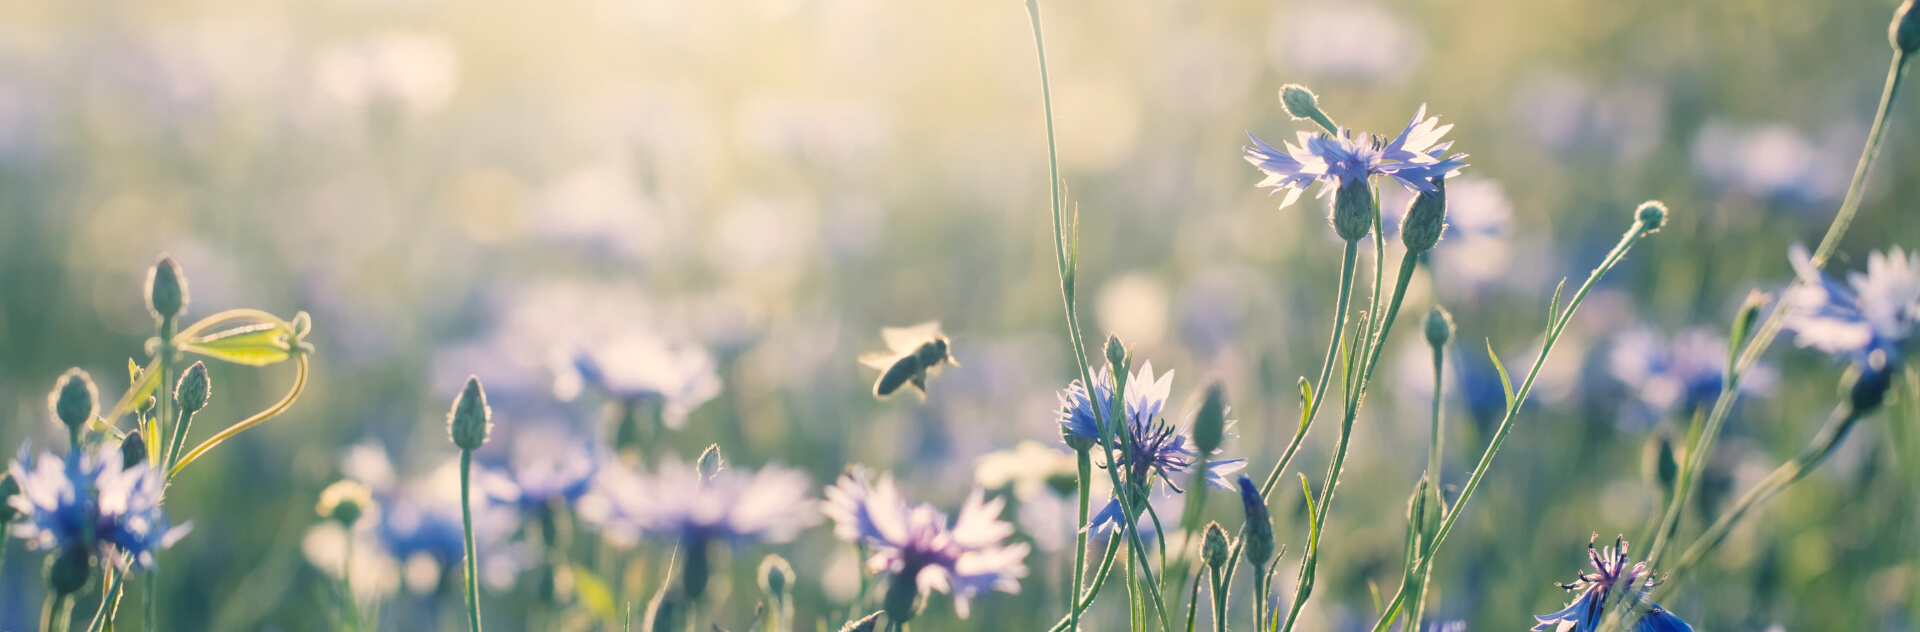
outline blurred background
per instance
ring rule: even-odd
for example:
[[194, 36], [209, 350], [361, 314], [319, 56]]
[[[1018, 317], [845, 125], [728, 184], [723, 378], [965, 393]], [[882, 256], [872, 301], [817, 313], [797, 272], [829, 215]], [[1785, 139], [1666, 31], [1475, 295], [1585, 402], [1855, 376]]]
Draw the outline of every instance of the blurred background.
[[[719, 384], [651, 448], [687, 460], [717, 441], [734, 467], [789, 464], [826, 486], [851, 462], [893, 472], [914, 497], [957, 508], [985, 455], [1031, 440], [1062, 454], [1052, 412], [1070, 376], [1047, 207], [1045, 136], [1028, 17], [1016, 0], [616, 0], [0, 1], [0, 420], [0, 445], [60, 446], [44, 395], [67, 366], [85, 367], [116, 396], [153, 327], [140, 295], [147, 266], [169, 252], [188, 276], [193, 318], [236, 306], [313, 314], [316, 373], [293, 412], [232, 441], [175, 482], [168, 509], [194, 532], [160, 559], [162, 629], [322, 631], [334, 604], [312, 506], [321, 487], [344, 476], [424, 478], [457, 452], [445, 439], [444, 410], [470, 372], [495, 393], [498, 433], [482, 462], [506, 460], [517, 429], [558, 423], [585, 436], [610, 437], [601, 407], [555, 396], [554, 349], [639, 337], [689, 349]], [[1818, 240], [1845, 190], [1885, 75], [1892, 0], [1241, 1], [1046, 2], [1063, 176], [1081, 219], [1081, 298], [1090, 338], [1111, 330], [1175, 379], [1170, 415], [1187, 418], [1206, 379], [1224, 380], [1239, 424], [1226, 450], [1264, 476], [1298, 419], [1294, 379], [1319, 373], [1340, 252], [1318, 198], [1278, 210], [1239, 151], [1249, 130], [1274, 143], [1300, 131], [1274, 99], [1282, 83], [1307, 83], [1341, 124], [1391, 136], [1425, 102], [1473, 164], [1449, 184], [1452, 229], [1413, 284], [1403, 321], [1444, 303], [1459, 321], [1447, 382], [1447, 485], [1462, 483], [1502, 407], [1485, 347], [1524, 373], [1561, 277], [1579, 282], [1628, 225], [1634, 203], [1658, 197], [1675, 210], [1671, 225], [1631, 255], [1583, 306], [1436, 572], [1437, 616], [1510, 631], [1562, 606], [1590, 534], [1638, 536], [1663, 501], [1643, 473], [1643, 448], [1662, 433], [1678, 434], [1717, 385], [1727, 323], [1748, 291], [1785, 285], [1788, 243]], [[1920, 591], [1920, 464], [1902, 460], [1889, 424], [1915, 424], [1911, 408], [1892, 407], [1860, 427], [1832, 462], [1750, 518], [1667, 606], [1702, 630], [1914, 630]], [[1398, 579], [1405, 499], [1426, 462], [1429, 353], [1413, 327], [1400, 327], [1363, 413], [1303, 630], [1363, 630]], [[1805, 444], [1833, 402], [1839, 367], [1782, 339], [1734, 415], [1684, 534]], [[1021, 594], [987, 596], [964, 622], [937, 604], [920, 624], [936, 629], [1037, 629], [1053, 623], [1071, 560], [1070, 496], [1027, 485], [1008, 512], [1035, 547]], [[854, 551], [818, 527], [791, 544], [741, 549], [714, 575], [734, 595], [718, 624], [746, 626], [760, 556], [780, 552], [800, 570], [799, 621], [837, 625], [857, 582]], [[1861, 269], [1870, 250], [1920, 245], [1914, 99], [1899, 104], [1861, 215], [1831, 269]], [[875, 401], [858, 353], [884, 349], [877, 328], [941, 320], [962, 365], [934, 379], [929, 396]], [[412, 567], [381, 588], [383, 629], [452, 629], [462, 624], [457, 590]], [[221, 367], [196, 437], [273, 402], [292, 370]], [[0, 630], [35, 628], [43, 557], [15, 542], [0, 575]], [[532, 575], [507, 573], [489, 592], [489, 629], [540, 628]], [[1297, 552], [1306, 536], [1305, 505], [1283, 485], [1275, 505], [1280, 541]], [[1293, 467], [1319, 481], [1336, 431], [1326, 412]], [[616, 602], [643, 605], [658, 577], [612, 579]], [[1124, 625], [1117, 594], [1095, 609], [1097, 628]], [[1209, 517], [1239, 524], [1230, 495], [1215, 491]], [[1407, 197], [1389, 186], [1390, 220]], [[1294, 552], [1279, 587], [1290, 595]]]

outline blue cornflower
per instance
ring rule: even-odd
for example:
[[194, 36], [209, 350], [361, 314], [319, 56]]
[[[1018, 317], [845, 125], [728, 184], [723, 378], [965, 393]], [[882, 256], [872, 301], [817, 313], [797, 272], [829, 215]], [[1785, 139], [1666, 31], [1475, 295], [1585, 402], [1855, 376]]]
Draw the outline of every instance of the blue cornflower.
[[[1698, 407], [1710, 404], [1718, 397], [1723, 386], [1727, 361], [1728, 343], [1724, 337], [1704, 328], [1689, 328], [1668, 338], [1649, 328], [1638, 327], [1621, 334], [1614, 340], [1609, 358], [1609, 367], [1612, 375], [1636, 394], [1647, 416], [1655, 418], [1674, 411], [1689, 414]], [[1739, 384], [1745, 395], [1762, 395], [1771, 388], [1775, 375], [1770, 367], [1756, 365]]]
[[1286, 142], [1286, 152], [1275, 149], [1249, 133], [1254, 147], [1244, 147], [1246, 160], [1268, 175], [1257, 186], [1288, 190], [1282, 207], [1292, 204], [1306, 188], [1317, 181], [1323, 186], [1317, 196], [1324, 196], [1352, 182], [1363, 181], [1374, 174], [1389, 176], [1411, 191], [1428, 192], [1435, 190], [1432, 179], [1452, 174], [1465, 166], [1466, 153], [1441, 158], [1452, 142], [1439, 140], [1453, 125], [1439, 125], [1438, 117], [1427, 118], [1424, 103], [1405, 129], [1394, 139], [1382, 143], [1379, 137], [1368, 138], [1348, 128], [1331, 135], [1302, 131], [1298, 133], [1299, 145]]
[[1876, 252], [1870, 254], [1866, 273], [1850, 273], [1846, 287], [1829, 279], [1813, 266], [1805, 247], [1796, 245], [1790, 249], [1789, 257], [1803, 285], [1783, 298], [1795, 308], [1786, 325], [1797, 333], [1796, 343], [1865, 364], [1874, 351], [1883, 351], [1897, 361], [1901, 348], [1910, 338], [1920, 317], [1920, 253], [1910, 256], [1897, 246], [1886, 253]]
[[[1184, 492], [1180, 485], [1191, 477], [1195, 464], [1204, 464], [1207, 483], [1221, 489], [1232, 489], [1226, 476], [1243, 468], [1245, 459], [1210, 460], [1211, 455], [1199, 455], [1193, 445], [1190, 428], [1174, 426], [1159, 416], [1170, 396], [1173, 372], [1168, 371], [1155, 380], [1149, 361], [1126, 382], [1125, 424], [1114, 437], [1115, 447], [1119, 452], [1116, 463], [1123, 475], [1123, 485], [1139, 482], [1150, 487], [1156, 477], [1172, 492]], [[1063, 434], [1099, 441], [1100, 431], [1086, 389], [1077, 381], [1058, 394], [1062, 406], [1058, 418]], [[1096, 371], [1094, 396], [1102, 416], [1110, 415], [1114, 381], [1109, 370], [1103, 368]], [[1116, 496], [1094, 518], [1091, 526], [1099, 533], [1116, 525], [1122, 513]], [[1146, 487], [1136, 494], [1144, 499]], [[1229, 419], [1223, 425], [1230, 426], [1236, 421]]]
[[1559, 632], [1592, 632], [1598, 628], [1609, 607], [1619, 601], [1613, 594], [1615, 587], [1636, 601], [1635, 606], [1645, 606], [1644, 614], [1628, 628], [1629, 632], [1692, 632], [1692, 627], [1657, 604], [1651, 603], [1649, 591], [1658, 582], [1643, 561], [1628, 567], [1627, 542], [1618, 538], [1614, 546], [1596, 551], [1590, 539], [1589, 558], [1597, 572], [1580, 575], [1574, 583], [1557, 585], [1568, 591], [1583, 590], [1581, 595], [1564, 609], [1548, 615], [1535, 616], [1540, 623], [1531, 629], [1535, 631], [1555, 630]]
[[603, 460], [599, 452], [564, 428], [522, 429], [515, 433], [505, 468], [483, 470], [480, 482], [487, 497], [494, 502], [515, 507], [524, 515], [538, 515], [556, 508], [571, 506], [588, 492]]
[[929, 504], [912, 505], [901, 497], [890, 476], [883, 476], [875, 485], [868, 471], [856, 467], [825, 491], [824, 511], [836, 524], [835, 534], [845, 541], [864, 542], [875, 551], [867, 563], [871, 572], [892, 574], [899, 581], [911, 581], [919, 596], [934, 590], [953, 594], [956, 612], [963, 618], [968, 615], [969, 600], [991, 590], [1019, 593], [1019, 580], [1028, 573], [1024, 561], [1030, 549], [1026, 543], [1003, 544], [1004, 540], [1015, 532], [1013, 525], [999, 519], [1005, 499], [984, 500], [984, 493], [976, 488], [965, 501], [956, 520], [949, 524], [947, 516]]
[[696, 345], [672, 343], [650, 335], [629, 335], [590, 348], [580, 347], [557, 354], [554, 364], [556, 397], [563, 400], [572, 400], [585, 389], [594, 389], [623, 402], [645, 402], [660, 406], [661, 420], [668, 428], [680, 428], [691, 411], [718, 395], [722, 387], [713, 356], [705, 349]]
[[771, 465], [750, 474], [730, 467], [707, 479], [692, 466], [670, 457], [662, 461], [653, 474], [637, 473], [617, 464], [608, 464], [597, 476], [591, 500], [582, 511], [588, 519], [601, 525], [606, 534], [617, 542], [630, 542], [642, 535], [673, 541], [699, 543], [716, 540], [738, 543], [753, 541], [778, 543], [791, 541], [799, 532], [820, 521], [815, 502], [807, 496], [812, 483], [803, 472]]
[[10, 500], [11, 506], [23, 514], [12, 532], [37, 548], [75, 551], [97, 555], [123, 569], [129, 566], [152, 568], [155, 552], [169, 547], [188, 532], [188, 525], [173, 527], [160, 506], [164, 478], [144, 461], [126, 469], [118, 449], [104, 444], [62, 457], [45, 452], [35, 461], [24, 444], [9, 469], [21, 492]]

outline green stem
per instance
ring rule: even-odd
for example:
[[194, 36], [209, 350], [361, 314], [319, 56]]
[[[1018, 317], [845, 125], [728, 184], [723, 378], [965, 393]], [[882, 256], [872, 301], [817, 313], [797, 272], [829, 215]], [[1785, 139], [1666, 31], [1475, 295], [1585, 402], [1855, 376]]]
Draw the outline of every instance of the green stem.
[[471, 632], [481, 632], [481, 625], [479, 606], [477, 562], [477, 550], [474, 536], [470, 494], [471, 484], [472, 450], [463, 450], [460, 467], [461, 477], [461, 506], [462, 510], [465, 552], [465, 591]]
[[1853, 427], [1864, 415], [1853, 410], [1850, 405], [1842, 404], [1833, 411], [1812, 442], [1793, 459], [1781, 465], [1742, 497], [1735, 505], [1722, 514], [1684, 553], [1678, 564], [1668, 572], [1675, 577], [1683, 574], [1721, 543], [1729, 530], [1751, 509], [1804, 477], [1828, 457]]
[[158, 574], [157, 569], [148, 571], [144, 585], [145, 599], [145, 609], [143, 623], [143, 629], [147, 632], [154, 632], [157, 628], [157, 604], [159, 600], [157, 593], [157, 578]]
[[45, 632], [64, 632], [68, 629], [72, 606], [72, 600], [69, 594], [62, 593], [49, 596], [43, 608], [41, 628]]
[[1211, 592], [1213, 609], [1214, 627], [1215, 632], [1227, 632], [1227, 614], [1226, 610], [1227, 590], [1221, 569], [1217, 568], [1210, 568]]
[[1050, 632], [1060, 632], [1067, 629], [1071, 623], [1071, 619], [1083, 613], [1094, 601], [1106, 581], [1115, 562], [1119, 548], [1119, 537], [1117, 533], [1109, 537], [1100, 567], [1095, 573], [1092, 585], [1086, 589], [1079, 600], [1073, 607], [1070, 615], [1064, 617], [1048, 630]]
[[106, 573], [108, 580], [103, 593], [103, 599], [96, 614], [88, 627], [89, 632], [100, 632], [116, 618], [117, 609], [124, 590], [124, 573], [109, 569]]
[[351, 564], [354, 552], [354, 537], [351, 525], [347, 525], [346, 533], [345, 554], [343, 558], [341, 569], [341, 587], [346, 613], [352, 622], [352, 629], [358, 632], [364, 628], [364, 620], [359, 610], [356, 597], [353, 591], [351, 577]]
[[[1445, 348], [1435, 345], [1432, 349], [1434, 382], [1431, 413], [1430, 444], [1428, 475], [1433, 491], [1432, 501], [1435, 516], [1443, 516], [1446, 512], [1442, 483], [1442, 467], [1444, 436], [1443, 428], [1444, 412], [1443, 401]], [[1418, 576], [1418, 584], [1411, 589], [1415, 591], [1413, 605], [1406, 629], [1416, 631], [1424, 615], [1430, 578], [1430, 574], [1422, 573]], [[1423, 550], [1420, 555], [1423, 567], [1431, 556], [1431, 550]], [[1432, 530], [1426, 536], [1426, 543], [1430, 545], [1432, 541]]]
[[[1087, 530], [1082, 529], [1076, 533], [1076, 539], [1072, 589], [1067, 594], [1067, 606], [1069, 610], [1069, 632], [1078, 632], [1081, 607], [1075, 601], [1082, 591], [1085, 579], [1085, 568], [1089, 534]], [[1083, 527], [1088, 524], [1090, 515], [1090, 497], [1092, 468], [1090, 450], [1076, 450], [1078, 482], [1078, 520], [1075, 524]]]
[[1195, 632], [1198, 603], [1201, 582], [1196, 578], [1191, 587], [1188, 597], [1188, 607], [1186, 619], [1186, 632]]

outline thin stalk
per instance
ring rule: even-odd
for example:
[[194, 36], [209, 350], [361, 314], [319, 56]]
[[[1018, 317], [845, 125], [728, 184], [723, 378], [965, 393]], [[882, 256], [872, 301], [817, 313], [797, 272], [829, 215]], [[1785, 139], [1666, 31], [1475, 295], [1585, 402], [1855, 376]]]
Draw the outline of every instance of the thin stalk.
[[1864, 415], [1853, 410], [1852, 406], [1844, 403], [1835, 408], [1812, 442], [1791, 460], [1779, 466], [1718, 518], [1685, 552], [1677, 565], [1668, 572], [1674, 577], [1683, 574], [1721, 543], [1727, 533], [1748, 511], [1804, 477], [1828, 457], [1850, 430]]
[[1227, 613], [1226, 609], [1227, 591], [1222, 572], [1220, 568], [1209, 568], [1211, 583], [1210, 587], [1213, 609], [1214, 628], [1215, 632], [1227, 632]]
[[364, 619], [359, 611], [357, 599], [353, 591], [351, 577], [351, 564], [354, 552], [352, 527], [348, 524], [344, 555], [341, 570], [342, 584], [341, 588], [344, 601], [346, 605], [346, 613], [351, 619], [353, 624], [352, 629], [358, 632], [364, 628]]
[[43, 632], [65, 632], [69, 627], [68, 622], [73, 604], [70, 594], [49, 595], [43, 607], [41, 627]]
[[159, 600], [156, 594], [158, 570], [149, 570], [144, 584], [145, 602], [145, 609], [143, 623], [143, 629], [147, 632], [154, 632], [157, 628], [157, 604]]
[[[1069, 632], [1078, 632], [1081, 607], [1075, 602], [1082, 591], [1085, 579], [1085, 569], [1089, 532], [1083, 529], [1076, 532], [1076, 539], [1072, 589], [1066, 594], [1069, 613]], [[1091, 466], [1091, 458], [1089, 450], [1076, 450], [1078, 493], [1078, 520], [1075, 524], [1084, 526], [1088, 523], [1090, 515]]]
[[281, 414], [297, 400], [306, 387], [309, 371], [309, 362], [306, 354], [296, 354], [296, 379], [284, 397], [270, 407], [231, 426], [203, 442], [173, 464], [167, 473], [169, 478], [177, 474], [199, 457], [219, 444], [243, 431]]
[[[1444, 415], [1443, 399], [1445, 346], [1434, 346], [1432, 350], [1434, 375], [1431, 417], [1428, 476], [1433, 492], [1431, 502], [1437, 516], [1444, 515], [1446, 510], [1441, 477], [1444, 439], [1443, 425]], [[1417, 585], [1411, 588], [1415, 591], [1413, 605], [1406, 629], [1416, 631], [1424, 615], [1431, 575], [1421, 574]], [[1419, 559], [1424, 561], [1431, 556], [1432, 531], [1426, 534], [1426, 541]]]
[[1195, 630], [1201, 582], [1196, 579], [1192, 585], [1188, 597], [1188, 606], [1185, 631], [1187, 632], [1195, 632]]
[[1105, 583], [1116, 560], [1119, 547], [1119, 535], [1115, 534], [1109, 537], [1100, 567], [1093, 575], [1093, 583], [1085, 591], [1073, 606], [1070, 615], [1064, 616], [1053, 626], [1049, 628], [1049, 632], [1063, 632], [1071, 623], [1071, 618], [1083, 613], [1092, 604]]
[[463, 449], [460, 468], [461, 474], [461, 502], [465, 551], [465, 591], [471, 632], [481, 632], [481, 625], [478, 599], [477, 550], [474, 537], [470, 495], [471, 485], [472, 451]]
[[124, 573], [108, 569], [106, 573], [108, 580], [103, 592], [103, 599], [96, 613], [88, 627], [89, 632], [99, 632], [105, 629], [116, 616], [118, 606], [124, 590]]

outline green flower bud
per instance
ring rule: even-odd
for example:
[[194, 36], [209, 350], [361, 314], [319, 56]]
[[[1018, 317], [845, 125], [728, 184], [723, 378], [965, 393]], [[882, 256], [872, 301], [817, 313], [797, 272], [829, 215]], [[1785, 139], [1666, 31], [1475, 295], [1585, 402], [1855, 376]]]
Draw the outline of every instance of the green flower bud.
[[1334, 208], [1330, 217], [1330, 221], [1341, 239], [1351, 242], [1360, 240], [1372, 230], [1375, 211], [1375, 199], [1369, 183], [1363, 179], [1356, 179], [1341, 187], [1335, 194]]
[[1894, 49], [1902, 55], [1911, 54], [1920, 49], [1920, 17], [1915, 10], [1915, 0], [1906, 0], [1896, 11], [1889, 27], [1889, 38]]
[[761, 588], [771, 601], [780, 602], [787, 600], [796, 574], [788, 561], [776, 554], [765, 556], [759, 568], [759, 578]]
[[10, 500], [19, 494], [20, 490], [18, 482], [12, 477], [10, 472], [0, 472], [0, 525], [7, 525], [22, 516], [21, 512], [11, 506]]
[[1208, 385], [1203, 402], [1196, 416], [1192, 431], [1198, 458], [1203, 462], [1219, 447], [1223, 439], [1225, 420], [1228, 409], [1225, 399], [1224, 386], [1217, 380]]
[[1204, 530], [1202, 559], [1207, 566], [1217, 571], [1222, 570], [1229, 560], [1230, 548], [1229, 537], [1221, 526], [1216, 522], [1209, 522]]
[[1429, 312], [1425, 319], [1425, 336], [1430, 345], [1436, 349], [1444, 347], [1449, 341], [1455, 330], [1455, 326], [1450, 314], [1444, 307], [1436, 304]]
[[78, 368], [71, 368], [58, 379], [55, 389], [49, 394], [49, 405], [56, 418], [69, 429], [70, 435], [77, 437], [83, 428], [97, 413], [97, 390], [88, 373]]
[[1434, 177], [1431, 182], [1437, 190], [1419, 193], [1411, 200], [1401, 220], [1401, 238], [1409, 253], [1421, 253], [1433, 249], [1441, 239], [1444, 232], [1447, 206], [1444, 177]]
[[204, 408], [210, 395], [210, 378], [206, 367], [203, 362], [196, 362], [184, 372], [178, 381], [174, 393], [174, 397], [183, 411], [190, 415], [198, 412]]
[[1283, 107], [1294, 120], [1312, 120], [1329, 131], [1337, 128], [1333, 121], [1317, 106], [1317, 97], [1310, 89], [1298, 84], [1288, 84], [1282, 87], [1279, 97]]
[[176, 263], [169, 256], [163, 256], [149, 270], [146, 298], [150, 312], [156, 318], [165, 318], [176, 317], [183, 313], [188, 300], [186, 282], [183, 274]]
[[1113, 369], [1116, 380], [1121, 378], [1121, 374], [1130, 369], [1125, 346], [1116, 334], [1110, 334], [1105, 344], [1104, 353], [1109, 364]]
[[1636, 216], [1637, 228], [1642, 235], [1656, 232], [1666, 224], [1669, 214], [1667, 207], [1661, 201], [1648, 201], [1641, 204], [1636, 210]]
[[65, 595], [77, 592], [85, 586], [91, 574], [93, 558], [84, 547], [68, 546], [56, 557], [50, 558], [47, 573], [48, 586], [56, 594]]
[[697, 469], [701, 476], [702, 480], [711, 480], [725, 467], [723, 456], [717, 444], [711, 444], [698, 458], [696, 465]]
[[120, 451], [123, 463], [123, 469], [129, 469], [146, 460], [148, 455], [147, 445], [139, 431], [135, 431], [128, 434], [122, 441], [120, 445]]
[[363, 517], [368, 509], [375, 506], [370, 490], [360, 483], [352, 480], [341, 480], [330, 485], [323, 490], [316, 506], [316, 513], [323, 518], [330, 519], [349, 529]]
[[484, 391], [477, 376], [470, 376], [462, 392], [454, 402], [448, 416], [449, 431], [452, 442], [463, 450], [470, 451], [478, 449], [487, 441], [491, 427], [490, 419], [491, 411], [486, 402]]

